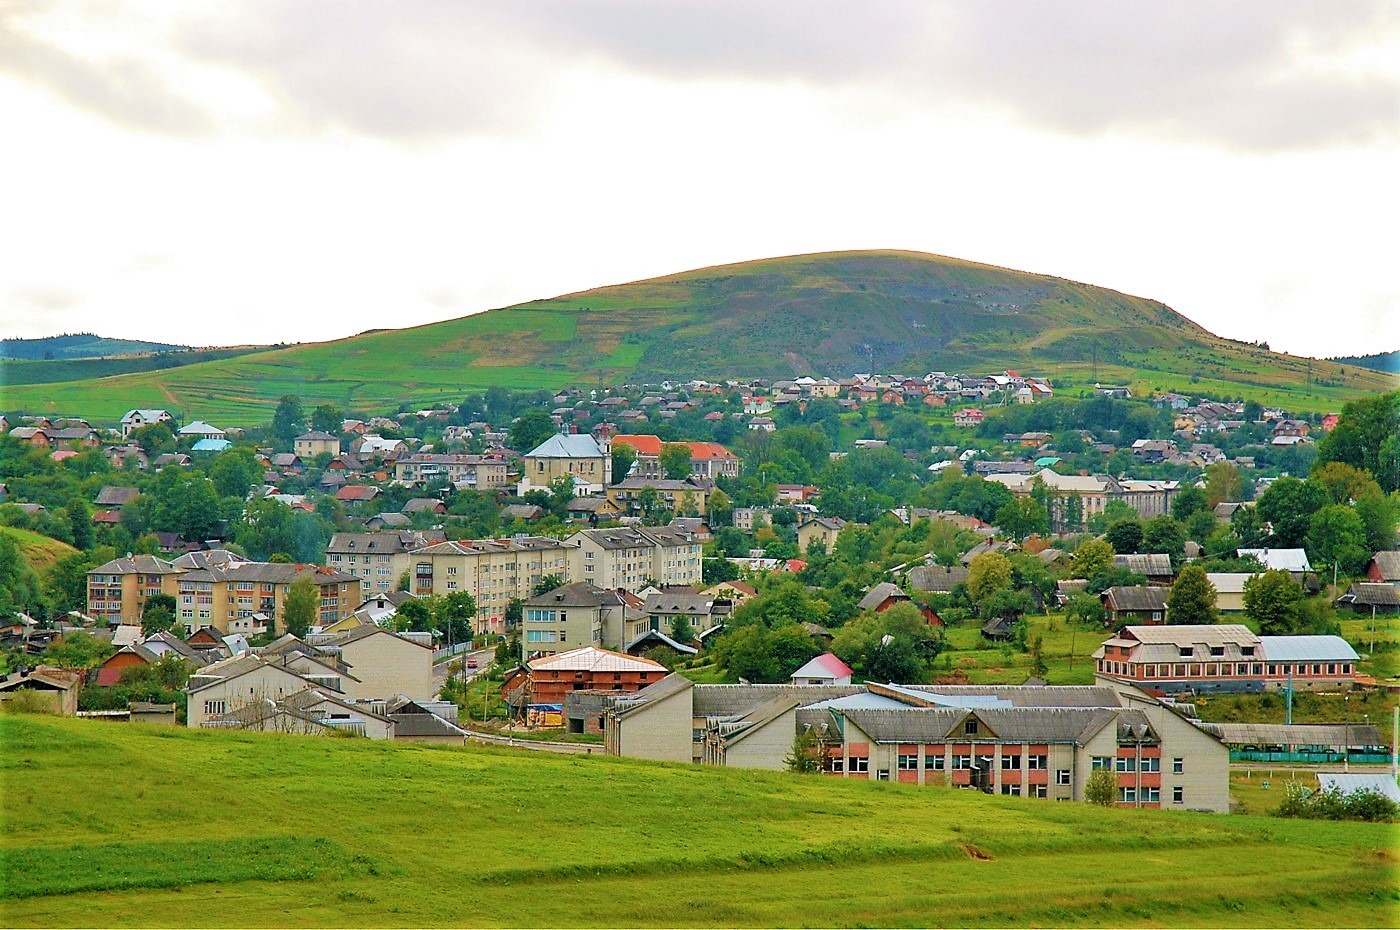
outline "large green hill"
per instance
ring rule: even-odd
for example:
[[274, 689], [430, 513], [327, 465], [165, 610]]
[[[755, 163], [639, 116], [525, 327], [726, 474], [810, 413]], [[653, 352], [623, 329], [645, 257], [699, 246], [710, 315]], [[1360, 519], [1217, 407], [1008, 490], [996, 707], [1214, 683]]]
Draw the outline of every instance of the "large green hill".
[[1254, 817], [1107, 809], [908, 785], [496, 749], [389, 745], [361, 740], [205, 731], [0, 714], [0, 814], [0, 923], [12, 926], [1391, 926], [1399, 900], [1392, 826], [1285, 821]]
[[1082, 390], [1094, 381], [1129, 383], [1141, 390], [1170, 389], [1221, 396], [1242, 395], [1300, 410], [1338, 409], [1344, 400], [1390, 387], [1393, 377], [1352, 366], [1286, 356], [1217, 337], [1162, 304], [1081, 283], [920, 253], [872, 251], [795, 256], [716, 267], [542, 300], [412, 329], [375, 331], [332, 342], [297, 346], [155, 372], [7, 389], [4, 407], [35, 412], [83, 414], [110, 422], [131, 406], [160, 406], [228, 425], [265, 422], [280, 394], [296, 393], [305, 401], [368, 410], [449, 399], [492, 385], [529, 388], [683, 378], [840, 376], [871, 369], [920, 375], [929, 370], [982, 372], [1012, 367]]

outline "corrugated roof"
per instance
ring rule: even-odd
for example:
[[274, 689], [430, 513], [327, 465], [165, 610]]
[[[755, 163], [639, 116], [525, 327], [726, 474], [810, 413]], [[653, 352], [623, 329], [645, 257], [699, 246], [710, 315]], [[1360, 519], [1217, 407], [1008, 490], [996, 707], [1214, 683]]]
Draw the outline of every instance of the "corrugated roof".
[[853, 674], [853, 670], [845, 663], [832, 653], [823, 653], [810, 660], [790, 675], [792, 679], [822, 677], [839, 678], [844, 677], [848, 678]]
[[1259, 645], [1260, 639], [1248, 627], [1241, 624], [1216, 624], [1212, 625], [1141, 626], [1125, 626], [1119, 635], [1127, 637], [1129, 641], [1121, 644], [1131, 645], [1131, 639], [1142, 643], [1183, 645], [1224, 645], [1228, 644]]
[[1157, 576], [1172, 576], [1173, 572], [1169, 555], [1157, 553], [1146, 554], [1140, 553], [1131, 554], [1115, 554], [1114, 559], [1114, 567], [1125, 568], [1134, 573], [1150, 577]]
[[1345, 794], [1361, 791], [1371, 791], [1387, 797], [1393, 802], [1400, 804], [1400, 787], [1393, 776], [1384, 774], [1342, 773], [1330, 773], [1318, 772], [1317, 777], [1321, 790], [1335, 790]]
[[544, 458], [601, 458], [605, 455], [595, 438], [587, 433], [573, 434], [558, 433], [552, 436], [527, 453], [527, 457]]
[[665, 667], [649, 659], [635, 657], [592, 646], [587, 646], [557, 654], [533, 659], [527, 664], [532, 671], [590, 671], [594, 672], [665, 671]]
[[1225, 723], [1197, 723], [1200, 727], [1229, 745], [1284, 745], [1342, 747], [1383, 745], [1385, 741], [1376, 725], [1364, 724], [1291, 724]]
[[1144, 586], [1132, 586], [1130, 587], [1113, 587], [1104, 592], [1114, 610], [1149, 611], [1164, 611], [1167, 606], [1167, 596], [1170, 590], [1162, 587]]
[[872, 587], [858, 602], [857, 606], [861, 611], [872, 610], [891, 598], [908, 600], [908, 596], [898, 586], [888, 582], [881, 582]]
[[1300, 635], [1296, 636], [1264, 636], [1259, 638], [1263, 654], [1268, 661], [1301, 662], [1358, 662], [1360, 656], [1342, 637], [1329, 635]]
[[1300, 548], [1291, 549], [1275, 548], [1241, 548], [1236, 551], [1239, 557], [1252, 556], [1269, 569], [1293, 572], [1312, 572], [1312, 568], [1305, 551]]

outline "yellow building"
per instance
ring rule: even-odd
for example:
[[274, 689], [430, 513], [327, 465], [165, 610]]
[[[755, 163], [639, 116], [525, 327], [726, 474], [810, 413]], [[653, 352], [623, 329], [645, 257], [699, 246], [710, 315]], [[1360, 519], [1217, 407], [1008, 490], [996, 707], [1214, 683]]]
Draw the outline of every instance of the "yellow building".
[[110, 561], [88, 572], [87, 614], [106, 624], [139, 623], [148, 597], [157, 594], [177, 595], [176, 578], [184, 571], [170, 562], [151, 555], [137, 555]]
[[521, 480], [517, 492], [522, 495], [533, 489], [548, 490], [552, 482], [561, 478], [574, 479], [577, 495], [601, 494], [606, 487], [612, 483], [610, 443], [605, 439], [601, 443], [589, 434], [574, 434], [558, 433], [524, 455]]
[[499, 540], [455, 540], [414, 550], [411, 554], [411, 592], [419, 596], [442, 595], [464, 592], [472, 595], [477, 605], [476, 626], [481, 632], [504, 633], [506, 609], [512, 600], [529, 598], [535, 585], [545, 576], [554, 575], [567, 582], [571, 579], [571, 558], [576, 550], [571, 543], [546, 537], [521, 536]]

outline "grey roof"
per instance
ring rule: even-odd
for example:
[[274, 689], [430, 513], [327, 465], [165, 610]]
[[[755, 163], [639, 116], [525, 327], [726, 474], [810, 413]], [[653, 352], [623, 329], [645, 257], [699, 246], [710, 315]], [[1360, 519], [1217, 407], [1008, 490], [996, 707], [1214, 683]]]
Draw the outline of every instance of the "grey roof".
[[1009, 742], [1082, 743], [1111, 723], [1126, 723], [1136, 727], [1149, 726], [1143, 712], [1126, 710], [1116, 707], [967, 709], [957, 708], [908, 708], [897, 710], [857, 710], [845, 712], [844, 716], [878, 743], [936, 743], [963, 738], [961, 724], [970, 717], [977, 717], [991, 733], [981, 733], [966, 740], [980, 742]]
[[120, 506], [140, 495], [139, 489], [130, 487], [106, 485], [101, 488], [98, 494], [94, 499], [94, 504], [101, 506]]
[[1341, 602], [1356, 605], [1383, 607], [1400, 607], [1400, 589], [1389, 583], [1356, 583], [1351, 586], [1346, 595], [1338, 599]]
[[1311, 572], [1312, 568], [1304, 550], [1300, 548], [1295, 549], [1267, 548], [1242, 548], [1237, 550], [1237, 557], [1253, 556], [1268, 569], [1281, 570], [1292, 572]]
[[1144, 586], [1132, 586], [1130, 587], [1113, 587], [1104, 592], [1115, 610], [1148, 611], [1165, 611], [1167, 604], [1167, 599], [1170, 589], [1162, 587]]
[[1173, 572], [1169, 554], [1136, 554], [1115, 554], [1114, 559], [1114, 567], [1125, 568], [1134, 573], [1150, 577], [1157, 576], [1172, 576]]
[[735, 743], [786, 713], [795, 710], [801, 703], [790, 696], [777, 695], [765, 702], [751, 708], [738, 719], [723, 722], [721, 731], [727, 744]]
[[672, 591], [668, 590], [649, 595], [646, 600], [643, 609], [646, 614], [709, 614], [713, 603], [713, 597], [691, 591]]
[[545, 593], [533, 596], [524, 603], [528, 607], [594, 607], [618, 605], [625, 603], [617, 592], [595, 586], [587, 582], [574, 582]]
[[1335, 790], [1344, 794], [1361, 791], [1368, 791], [1383, 795], [1395, 803], [1400, 804], [1400, 789], [1394, 777], [1386, 774], [1352, 773], [1330, 773], [1318, 772], [1317, 777], [1321, 790]]
[[1229, 745], [1276, 745], [1325, 746], [1338, 749], [1349, 746], [1377, 746], [1385, 743], [1377, 726], [1368, 724], [1294, 724], [1222, 723], [1197, 723], [1199, 727]]
[[611, 705], [619, 716], [624, 716], [652, 703], [682, 692], [693, 689], [695, 685], [688, 678], [678, 673], [671, 673], [660, 680], [634, 693], [616, 697], [611, 700]]
[[1267, 661], [1302, 662], [1358, 662], [1359, 657], [1355, 650], [1340, 636], [1326, 635], [1300, 635], [1296, 636], [1259, 636], [1260, 646]]
[[115, 559], [93, 569], [88, 573], [115, 574], [166, 574], [177, 573], [181, 570], [176, 564], [151, 555], [138, 555], [130, 557]]
[[1383, 550], [1375, 553], [1374, 561], [1378, 568], [1382, 579], [1387, 582], [1395, 582], [1400, 581], [1400, 551], [1390, 550]]
[[957, 566], [921, 565], [910, 569], [908, 576], [910, 586], [915, 590], [931, 592], [950, 592], [957, 583], [966, 583], [969, 573], [967, 567]]
[[590, 434], [569, 434], [559, 433], [549, 438], [527, 453], [527, 457], [544, 458], [602, 458], [604, 454], [597, 441]]
[[389, 717], [395, 724], [395, 738], [439, 736], [456, 736], [465, 737], [467, 732], [451, 722], [433, 713], [390, 713]]
[[657, 640], [658, 644], [666, 646], [678, 652], [688, 655], [694, 655], [699, 651], [695, 648], [678, 642], [659, 630], [645, 630], [626, 644], [623, 651], [630, 652], [638, 645], [649, 640]]
[[391, 554], [411, 551], [423, 546], [423, 539], [419, 534], [409, 531], [386, 531], [365, 533], [334, 533], [327, 547], [327, 553], [350, 554]]
[[897, 586], [889, 582], [882, 582], [875, 585], [860, 599], [857, 606], [861, 611], [872, 610], [891, 598], [908, 600], [908, 595]]

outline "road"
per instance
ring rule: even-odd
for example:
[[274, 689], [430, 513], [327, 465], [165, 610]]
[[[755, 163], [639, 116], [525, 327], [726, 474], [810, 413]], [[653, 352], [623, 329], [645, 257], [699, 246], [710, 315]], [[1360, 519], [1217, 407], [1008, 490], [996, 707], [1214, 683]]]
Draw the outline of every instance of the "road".
[[482, 673], [488, 666], [494, 658], [495, 648], [484, 648], [449, 657], [433, 664], [434, 688], [435, 695], [440, 690], [447, 676], [447, 670], [450, 664], [459, 661], [468, 662], [474, 659], [479, 664], [477, 669], [464, 669], [465, 677], [469, 680]]

